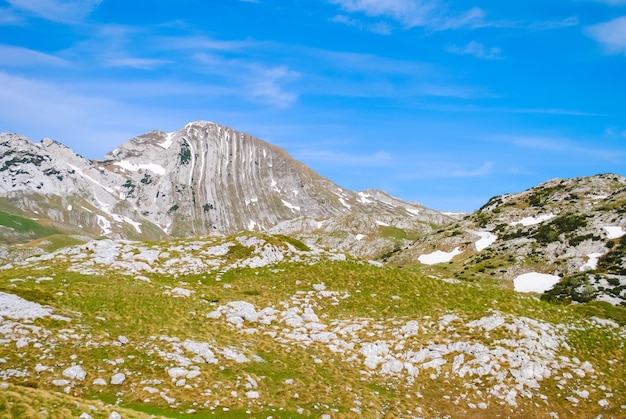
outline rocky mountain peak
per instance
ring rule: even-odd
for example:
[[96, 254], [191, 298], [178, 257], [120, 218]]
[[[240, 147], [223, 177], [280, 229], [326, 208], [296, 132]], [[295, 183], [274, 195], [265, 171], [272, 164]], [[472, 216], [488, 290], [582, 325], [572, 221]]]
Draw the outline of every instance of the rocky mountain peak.
[[[414, 203], [407, 203], [381, 191], [369, 190], [358, 193], [344, 189], [294, 159], [284, 150], [252, 136], [212, 122], [195, 121], [174, 132], [151, 131], [123, 143], [100, 160], [86, 160], [61, 144], [49, 139], [36, 144], [23, 137], [5, 135], [3, 160], [12, 175], [3, 177], [5, 194], [0, 199], [19, 213], [31, 218], [35, 216], [46, 224], [62, 230], [112, 238], [151, 239], [237, 233], [244, 230], [267, 231], [283, 223], [301, 219], [313, 220], [313, 226], [322, 223], [340, 230], [345, 222], [336, 221], [336, 217], [357, 217], [361, 214], [370, 214], [370, 219], [356, 235], [379, 238], [381, 226], [409, 227], [416, 231], [431, 230], [433, 225], [448, 222], [447, 216]], [[311, 232], [294, 228], [308, 223], [293, 223], [286, 229], [295, 235]], [[386, 239], [383, 248], [399, 246]], [[402, 246], [409, 243], [403, 238]], [[19, 157], [10, 157], [19, 152]]]

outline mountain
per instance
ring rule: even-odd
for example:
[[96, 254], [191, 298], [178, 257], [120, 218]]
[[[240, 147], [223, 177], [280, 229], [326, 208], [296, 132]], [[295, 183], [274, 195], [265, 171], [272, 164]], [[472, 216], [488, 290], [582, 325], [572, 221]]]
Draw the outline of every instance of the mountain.
[[598, 299], [616, 304], [626, 305], [626, 252], [622, 238], [626, 232], [626, 178], [612, 173], [572, 179], [554, 179], [522, 192], [494, 197], [476, 212], [419, 239], [408, 248], [395, 253], [388, 259], [392, 265], [419, 264], [461, 279], [472, 280], [480, 276], [487, 276], [510, 283], [517, 289], [524, 289], [524, 282], [544, 278], [547, 282], [536, 290], [542, 293], [564, 277], [560, 287], [568, 289], [557, 291], [563, 298], [577, 301]]
[[555, 179], [522, 192], [494, 197], [474, 214], [443, 214], [374, 190], [349, 192], [289, 157], [286, 151], [220, 125], [200, 121], [173, 133], [154, 131], [128, 141], [99, 160], [88, 160], [49, 138], [37, 144], [16, 134], [0, 135], [0, 417], [77, 417], [82, 419], [234, 417], [418, 417], [422, 418], [537, 417], [623, 417], [626, 411], [625, 374], [620, 368], [626, 357], [626, 281], [626, 177], [609, 174], [573, 179]]
[[[153, 131], [130, 140], [109, 153], [101, 160], [87, 160], [60, 143], [47, 139], [37, 144], [16, 134], [0, 134], [0, 210], [5, 218], [18, 217], [35, 221], [45, 229], [76, 236], [140, 239], [154, 239], [233, 234], [244, 230], [267, 231], [274, 229], [292, 234], [315, 234], [325, 244], [349, 248], [331, 237], [350, 223], [346, 217], [361, 217], [359, 234], [376, 241], [376, 246], [353, 249], [358, 255], [372, 257], [410, 243], [410, 239], [388, 235], [384, 228], [391, 227], [409, 231], [409, 237], [431, 231], [433, 225], [447, 224], [452, 218], [414, 203], [406, 203], [381, 191], [353, 192], [340, 187], [289, 156], [286, 151], [251, 136], [214, 123], [196, 121], [173, 133]], [[25, 234], [4, 221], [5, 241], [41, 238], [46, 234]]]

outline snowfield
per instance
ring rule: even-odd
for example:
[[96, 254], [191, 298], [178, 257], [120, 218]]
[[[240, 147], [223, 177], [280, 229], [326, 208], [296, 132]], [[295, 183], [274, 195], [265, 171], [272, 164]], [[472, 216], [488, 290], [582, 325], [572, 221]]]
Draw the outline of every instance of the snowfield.
[[559, 282], [561, 278], [559, 276], [534, 272], [524, 274], [520, 275], [514, 279], [514, 290], [520, 292], [531, 292], [542, 293], [552, 288], [555, 284]]
[[420, 263], [428, 265], [432, 265], [440, 263], [445, 263], [450, 261], [457, 255], [463, 253], [458, 246], [455, 249], [449, 252], [440, 251], [438, 250], [432, 253], [428, 254], [421, 255], [418, 259]]

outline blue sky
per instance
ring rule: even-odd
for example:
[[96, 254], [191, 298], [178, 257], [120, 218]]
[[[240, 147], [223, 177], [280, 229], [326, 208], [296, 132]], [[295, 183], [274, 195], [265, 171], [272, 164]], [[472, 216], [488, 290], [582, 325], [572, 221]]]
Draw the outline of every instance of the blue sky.
[[151, 130], [174, 131], [194, 120], [209, 120], [244, 131], [286, 149], [294, 157], [347, 189], [379, 188], [401, 198], [441, 210], [473, 211], [496, 194], [520, 191], [555, 177], [575, 177], [610, 172], [626, 175], [626, 0], [529, 0], [525, 1], [413, 0], [0, 0], [0, 131], [17, 132], [37, 141], [49, 136], [87, 157], [96, 159], [135, 136]]

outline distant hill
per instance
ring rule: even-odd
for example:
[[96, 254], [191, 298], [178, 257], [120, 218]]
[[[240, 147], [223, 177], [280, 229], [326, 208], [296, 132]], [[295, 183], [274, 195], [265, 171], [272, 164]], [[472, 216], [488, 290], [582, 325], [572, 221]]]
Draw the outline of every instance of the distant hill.
[[597, 299], [621, 305], [626, 301], [626, 261], [623, 238], [626, 233], [626, 178], [611, 173], [596, 176], [571, 179], [554, 179], [523, 192], [494, 197], [475, 213], [420, 238], [411, 246], [393, 254], [388, 263], [399, 265], [422, 263], [455, 277], [470, 280], [482, 275], [517, 283], [523, 287], [524, 277], [518, 280], [522, 274], [537, 273], [567, 278], [572, 276], [576, 278], [569, 290], [558, 291], [562, 298], [576, 301]]

